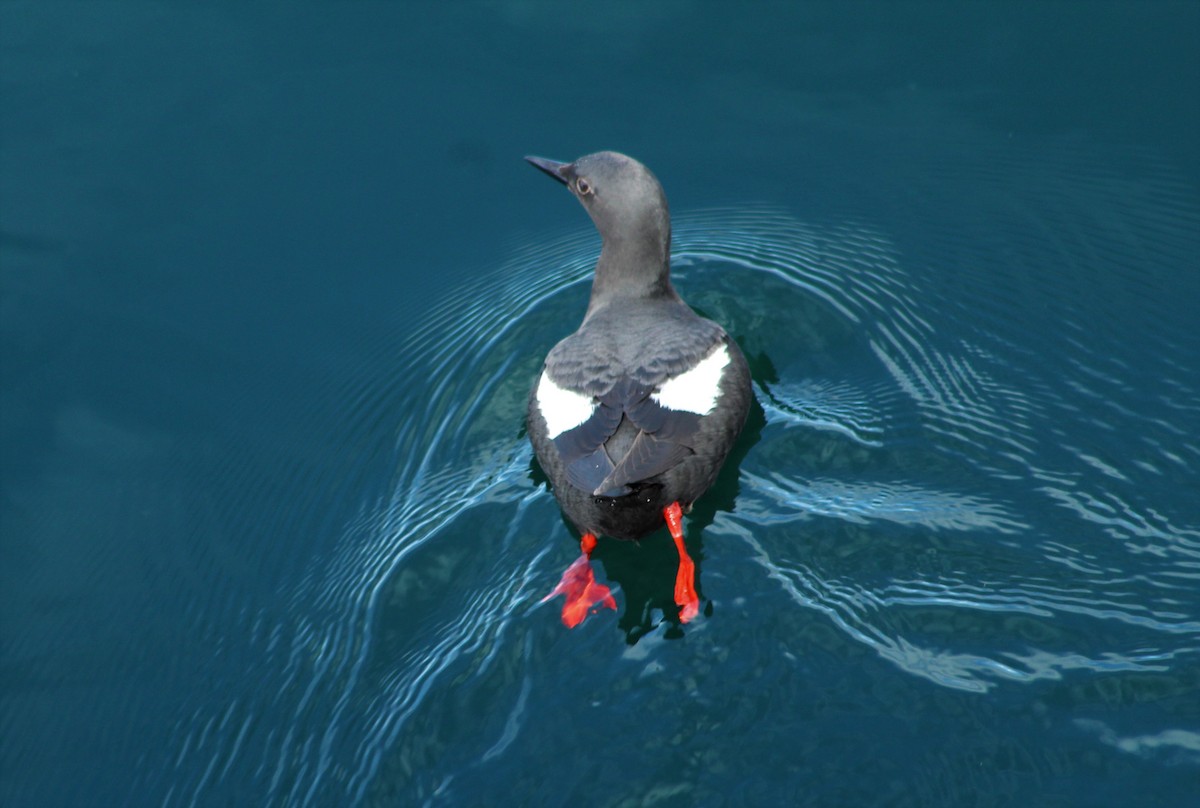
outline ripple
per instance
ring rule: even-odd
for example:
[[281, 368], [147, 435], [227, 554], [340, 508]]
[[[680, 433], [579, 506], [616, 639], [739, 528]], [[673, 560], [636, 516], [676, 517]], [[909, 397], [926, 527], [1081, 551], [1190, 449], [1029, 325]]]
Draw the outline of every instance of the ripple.
[[[1168, 670], [1173, 660], [1193, 660], [1200, 652], [1200, 621], [1179, 612], [1153, 610], [1128, 599], [1105, 601], [1082, 589], [1068, 594], [1056, 584], [1030, 585], [993, 585], [952, 581], [924, 581], [892, 582], [875, 591], [856, 582], [835, 579], [804, 564], [779, 560], [745, 526], [729, 528], [753, 550], [754, 558], [798, 605], [826, 614], [845, 633], [905, 671], [943, 686], [974, 692], [987, 692], [1000, 681], [1023, 682], [1061, 678], [1066, 671], [1085, 670], [1097, 673]], [[966, 634], [960, 640], [963, 650], [947, 648], [944, 628], [939, 629], [936, 640], [921, 637], [920, 625], [966, 623], [963, 615], [973, 612], [1039, 618], [1043, 643], [1074, 633], [1077, 640], [1096, 636], [1095, 630], [1081, 629], [1071, 632], [1057, 627], [1066, 615], [1082, 616], [1097, 622], [1116, 621], [1135, 629], [1129, 650], [1088, 655], [1071, 649], [1029, 648], [1023, 635], [1013, 636], [1012, 626], [993, 635], [987, 651], [969, 652]], [[1192, 645], [1146, 650], [1145, 630], [1191, 639]], [[1005, 637], [1018, 640], [1013, 650], [1003, 651]], [[922, 615], [915, 626], [904, 612]], [[980, 625], [978, 616], [970, 622]]]
[[[813, 225], [771, 208], [687, 212], [675, 220], [676, 281], [690, 302], [728, 327], [750, 358], [766, 423], [740, 470], [735, 511], [708, 531], [741, 539], [766, 586], [756, 597], [782, 596], [801, 609], [811, 610], [903, 671], [945, 687], [976, 692], [1083, 672], [1160, 671], [1200, 651], [1194, 588], [1200, 532], [1134, 489], [1148, 475], [1190, 475], [1200, 450], [1177, 439], [1194, 411], [1180, 365], [1165, 386], [1170, 404], [1146, 415], [1113, 391], [1124, 389], [1122, 360], [1096, 341], [1057, 339], [1078, 330], [1082, 315], [1055, 322], [1037, 339], [1023, 338], [1002, 312], [1013, 303], [985, 295], [951, 304], [925, 271], [885, 237], [863, 224]], [[265, 683], [262, 693], [183, 716], [177, 732], [177, 773], [204, 772], [197, 781], [172, 784], [166, 804], [193, 804], [258, 782], [271, 803], [322, 804], [367, 800], [398, 748], [401, 770], [420, 757], [411, 731], [431, 704], [492, 668], [554, 580], [565, 532], [550, 494], [529, 479], [530, 452], [520, 433], [527, 391], [543, 356], [583, 302], [599, 244], [588, 229], [517, 249], [510, 261], [479, 278], [471, 298], [449, 297], [409, 336], [387, 335], [335, 395], [358, 430], [351, 441], [362, 454], [336, 471], [358, 498], [355, 518], [331, 528], [331, 545], [282, 594], [286, 608], [264, 608], [247, 615], [246, 674]], [[1095, 399], [1120, 418], [1147, 428], [1147, 450], [1137, 466], [1082, 437], [1083, 402]], [[530, 681], [525, 670], [511, 710], [486, 753], [499, 757], [520, 732]], [[1067, 348], [1042, 364], [1015, 368], [1050, 338]], [[1140, 563], [1119, 566], [1096, 540], [1104, 536]], [[1035, 254], [1042, 243], [1031, 235], [1014, 249]], [[382, 429], [393, 438], [390, 447], [369, 446]], [[1049, 508], [1031, 505], [1029, 492], [1040, 494]], [[413, 379], [439, 379], [429, 390]], [[328, 488], [327, 477], [304, 484]]]
[[828, 430], [841, 434], [862, 445], [870, 447], [882, 447], [883, 428], [879, 411], [872, 406], [871, 397], [847, 385], [814, 380], [802, 380], [792, 383], [785, 382], [759, 388], [759, 400], [770, 422], [781, 422], [787, 427]]
[[1101, 742], [1114, 747], [1123, 752], [1146, 758], [1154, 757], [1159, 758], [1170, 764], [1200, 765], [1200, 733], [1189, 729], [1173, 728], [1154, 734], [1131, 736], [1123, 736], [1103, 722], [1093, 719], [1077, 719], [1075, 723], [1080, 728], [1096, 735]]
[[763, 476], [744, 470], [740, 476], [747, 497], [739, 501], [738, 512], [760, 525], [775, 524], [813, 516], [833, 517], [860, 524], [876, 519], [934, 529], [969, 530], [993, 530], [1005, 533], [1018, 533], [1029, 526], [1013, 519], [1005, 508], [977, 497], [923, 489], [904, 483], [865, 483], [828, 480], [798, 481], [776, 472]]

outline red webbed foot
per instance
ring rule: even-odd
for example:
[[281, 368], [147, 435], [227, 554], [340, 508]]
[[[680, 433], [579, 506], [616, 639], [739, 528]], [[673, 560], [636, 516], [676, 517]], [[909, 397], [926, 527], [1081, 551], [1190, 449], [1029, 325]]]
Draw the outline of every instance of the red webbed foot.
[[600, 605], [616, 610], [616, 603], [608, 586], [596, 582], [590, 562], [590, 555], [596, 544], [596, 537], [589, 533], [583, 536], [581, 540], [582, 555], [570, 565], [553, 591], [541, 600], [544, 602], [560, 594], [566, 597], [562, 612], [562, 621], [567, 627], [572, 628], [582, 623], [594, 606]]
[[674, 593], [675, 602], [681, 607], [680, 622], [687, 623], [699, 614], [699, 599], [695, 589], [695, 565], [685, 549], [682, 525], [682, 509], [677, 501], [664, 509], [664, 517], [679, 554], [679, 562]]

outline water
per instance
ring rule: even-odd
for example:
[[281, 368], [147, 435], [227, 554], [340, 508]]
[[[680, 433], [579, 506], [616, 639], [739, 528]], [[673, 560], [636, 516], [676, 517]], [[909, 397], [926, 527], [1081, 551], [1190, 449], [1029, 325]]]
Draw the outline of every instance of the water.
[[[835, 5], [727, 16], [714, 6], [497, 4], [430, 9], [369, 5], [286, 9], [8, 3], [3, 12], [2, 278], [0, 800], [4, 805], [652, 804], [1187, 805], [1200, 785], [1200, 514], [1198, 491], [1200, 232], [1197, 6], [1186, 4]], [[529, 152], [565, 159], [605, 146], [630, 152], [656, 170], [673, 204], [675, 282], [694, 307], [727, 326], [750, 359], [758, 404], [730, 465], [687, 521], [704, 614], [683, 627], [670, 617], [675, 551], [664, 538], [598, 546], [598, 576], [617, 590], [619, 607], [567, 632], [544, 596], [578, 551], [522, 435], [523, 403], [546, 350], [579, 321], [598, 243], [579, 207], [519, 158]]]

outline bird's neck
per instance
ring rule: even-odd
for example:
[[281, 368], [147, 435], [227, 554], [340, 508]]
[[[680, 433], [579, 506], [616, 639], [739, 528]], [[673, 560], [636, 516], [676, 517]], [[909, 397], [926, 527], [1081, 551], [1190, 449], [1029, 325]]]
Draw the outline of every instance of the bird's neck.
[[670, 236], [669, 223], [623, 237], [609, 235], [605, 237], [593, 280], [590, 311], [612, 300], [622, 298], [648, 299], [677, 297], [669, 278], [670, 248]]

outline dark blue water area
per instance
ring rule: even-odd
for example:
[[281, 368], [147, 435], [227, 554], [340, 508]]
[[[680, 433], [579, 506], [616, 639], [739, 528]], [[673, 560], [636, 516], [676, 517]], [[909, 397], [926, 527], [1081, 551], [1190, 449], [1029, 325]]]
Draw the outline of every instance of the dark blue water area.
[[[1192, 805], [1200, 787], [1200, 211], [1200, 6], [1192, 2], [711, 4], [705, 3], [218, 4], [4, 2], [0, 12], [0, 805]], [[672, 202], [674, 283], [695, 309], [725, 325], [750, 359], [757, 403], [731, 461], [685, 522], [704, 608], [682, 625], [671, 602], [676, 555], [665, 533], [634, 544], [602, 539], [593, 559], [618, 604], [568, 631], [546, 595], [579, 551], [522, 432], [525, 401], [546, 351], [580, 322], [599, 239], [577, 203], [520, 159], [530, 153], [566, 160], [604, 147], [628, 152], [654, 169]]]

